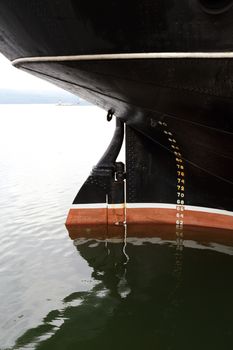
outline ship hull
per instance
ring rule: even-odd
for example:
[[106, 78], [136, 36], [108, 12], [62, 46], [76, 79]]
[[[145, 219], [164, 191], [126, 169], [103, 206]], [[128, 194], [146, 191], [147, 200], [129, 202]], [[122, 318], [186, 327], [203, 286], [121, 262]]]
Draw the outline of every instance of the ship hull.
[[[128, 206], [128, 222], [144, 225], [147, 217], [151, 218], [149, 222], [181, 225], [202, 226], [233, 230], [233, 60], [231, 51], [233, 27], [232, 22], [233, 7], [230, 0], [212, 3], [206, 0], [188, 2], [183, 0], [178, 3], [171, 1], [135, 1], [133, 7], [129, 2], [101, 1], [96, 4], [92, 2], [59, 0], [55, 6], [49, 1], [26, 1], [21, 2], [5, 0], [1, 2], [0, 25], [0, 49], [17, 67], [51, 82], [113, 113], [126, 124], [126, 202]], [[71, 226], [83, 220], [80, 206], [75, 215], [69, 215]], [[95, 217], [97, 213], [94, 208], [89, 217]], [[180, 212], [187, 209], [185, 219]], [[125, 218], [121, 207], [119, 216]], [[188, 53], [189, 57], [182, 57], [181, 53]], [[118, 214], [114, 212], [113, 225]], [[102, 220], [106, 220], [105, 212]]]
[[[22, 68], [30, 70], [66, 89], [83, 97], [107, 110], [113, 109], [116, 116], [120, 118], [130, 127], [140, 134], [143, 139], [142, 143], [158, 156], [154, 165], [160, 170], [154, 174], [153, 180], [144, 191], [143, 198], [136, 198], [129, 198], [130, 202], [159, 203], [176, 203], [177, 191], [177, 166], [176, 153], [183, 158], [185, 170], [185, 196], [187, 205], [212, 208], [233, 211], [233, 185], [232, 181], [233, 157], [233, 103], [231, 93], [228, 88], [226, 80], [233, 68], [233, 61], [229, 60], [197, 59], [145, 60], [131, 60], [87, 62], [37, 63], [23, 64]], [[223, 65], [227, 67], [226, 75], [222, 74], [222, 80], [218, 83], [212, 84], [211, 79], [221, 70]], [[134, 161], [133, 172], [142, 165], [144, 159], [139, 160], [137, 155], [138, 164]], [[51, 71], [56, 78], [50, 77]]]

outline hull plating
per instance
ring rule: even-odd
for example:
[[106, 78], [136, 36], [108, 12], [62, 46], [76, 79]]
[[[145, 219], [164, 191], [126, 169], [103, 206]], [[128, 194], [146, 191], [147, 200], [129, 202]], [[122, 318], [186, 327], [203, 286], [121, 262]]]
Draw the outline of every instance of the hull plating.
[[[232, 219], [233, 203], [233, 60], [229, 58], [207, 58], [153, 59], [149, 57], [145, 59], [110, 60], [104, 59], [97, 61], [21, 62], [20, 68], [49, 81], [92, 102], [107, 110], [111, 109], [117, 117], [122, 119], [127, 125], [127, 151], [129, 155], [127, 162], [127, 203], [142, 203], [141, 208], [146, 203], [164, 203], [173, 205], [177, 208], [169, 212], [149, 209], [139, 218], [136, 209], [128, 209], [128, 216], [133, 223], [144, 224], [143, 218], [150, 218], [153, 224], [159, 214], [165, 224], [173, 222], [179, 226], [183, 221], [189, 225], [233, 229]], [[59, 56], [133, 53], [184, 52], [229, 52], [232, 47], [233, 26], [232, 22], [233, 8], [230, 1], [215, 3], [214, 7], [207, 1], [143, 1], [136, 0], [133, 7], [129, 2], [101, 1], [95, 4], [91, 1], [57, 1], [56, 6], [49, 1], [30, 1], [2, 0], [0, 7], [0, 49], [11, 60], [27, 57]], [[186, 210], [187, 206], [206, 208], [229, 212], [225, 215]], [[186, 211], [183, 218], [181, 211]]]

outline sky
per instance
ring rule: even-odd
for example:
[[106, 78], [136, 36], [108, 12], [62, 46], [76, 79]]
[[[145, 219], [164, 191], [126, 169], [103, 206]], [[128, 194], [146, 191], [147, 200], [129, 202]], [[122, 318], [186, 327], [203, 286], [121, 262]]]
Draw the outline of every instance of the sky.
[[16, 89], [25, 90], [42, 90], [56, 91], [60, 91], [60, 89], [51, 84], [20, 70], [12, 66], [9, 60], [5, 58], [1, 53], [0, 55], [0, 89], [13, 89], [18, 90]]

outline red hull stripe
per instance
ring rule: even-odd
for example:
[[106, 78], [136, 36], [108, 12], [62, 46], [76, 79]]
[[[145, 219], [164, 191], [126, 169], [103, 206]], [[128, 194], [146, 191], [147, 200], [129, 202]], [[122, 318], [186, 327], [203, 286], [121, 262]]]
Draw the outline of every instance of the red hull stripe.
[[[177, 212], [175, 209], [155, 208], [127, 208], [127, 222], [135, 224], [176, 224], [177, 216]], [[233, 216], [217, 213], [204, 211], [190, 210], [185, 209], [183, 221], [185, 226], [189, 225], [190, 226], [204, 227], [224, 229], [233, 229]]]
[[[151, 208], [142, 207], [132, 208], [127, 207], [126, 212], [123, 205], [120, 205], [108, 207], [91, 207], [91, 204], [88, 209], [86, 205], [85, 208], [72, 208], [69, 212], [66, 223], [66, 226], [72, 237], [72, 232], [87, 234], [93, 234], [100, 231], [104, 234], [110, 233], [120, 235], [124, 232], [124, 227], [125, 217], [129, 230], [136, 232], [137, 228], [146, 227], [149, 234], [149, 227], [153, 227], [153, 231], [157, 231], [156, 227], [176, 227], [177, 219], [177, 207], [174, 205], [165, 205], [161, 208], [157, 207]], [[191, 206], [187, 206], [183, 212], [183, 227], [184, 231], [190, 228], [204, 228], [229, 230], [233, 233], [233, 213], [219, 210], [204, 208], [193, 207], [193, 211]]]

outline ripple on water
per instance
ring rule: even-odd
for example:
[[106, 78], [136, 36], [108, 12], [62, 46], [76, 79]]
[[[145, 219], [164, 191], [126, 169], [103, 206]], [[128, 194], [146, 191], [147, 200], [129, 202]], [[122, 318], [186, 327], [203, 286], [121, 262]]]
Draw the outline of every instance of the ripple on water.
[[[111, 137], [113, 127], [110, 127], [105, 144], [99, 147], [99, 141], [94, 150], [86, 150], [79, 161], [74, 161], [75, 149], [82, 149], [86, 141], [84, 134], [89, 129], [90, 119], [92, 125], [105, 124], [105, 116], [102, 112], [95, 109], [70, 108], [67, 116], [67, 108], [49, 107], [17, 106], [17, 114], [14, 106], [9, 107], [3, 106], [0, 116], [1, 121], [0, 138], [0, 208], [1, 212], [0, 231], [0, 291], [1, 301], [0, 328], [0, 348], [12, 346], [17, 338], [30, 328], [37, 326], [52, 309], [61, 309], [63, 298], [75, 291], [90, 290], [94, 282], [86, 283], [85, 280], [91, 280], [92, 269], [83, 258], [77, 254], [64, 226], [66, 215], [78, 188], [102, 153]], [[80, 113], [84, 116], [83, 123], [76, 118]], [[93, 129], [92, 140], [96, 136]], [[94, 112], [95, 118], [91, 116]]]
[[[126, 264], [122, 240], [108, 242], [80, 240], [73, 245], [64, 226], [67, 212], [78, 189], [105, 149], [111, 137], [114, 125], [105, 123], [105, 115], [95, 109], [80, 109], [74, 108], [17, 106], [17, 110], [5, 106], [0, 114], [0, 208], [1, 212], [0, 231], [0, 308], [0, 348], [5, 349], [17, 345], [14, 349], [103, 349], [120, 349], [124, 345], [129, 349], [149, 348], [189, 350], [198, 349], [213, 350], [215, 345], [220, 349], [216, 333], [221, 333], [222, 344], [231, 345], [233, 325], [232, 313], [232, 257], [228, 254], [232, 249], [212, 244], [207, 247], [200, 246], [196, 243], [184, 242], [184, 250], [178, 251], [175, 245], [158, 239], [129, 239], [126, 249], [129, 260]], [[95, 131], [101, 129], [101, 138]], [[215, 301], [221, 297], [221, 305]], [[197, 340], [201, 334], [202, 342]], [[85, 136], [88, 130], [89, 139]]]

